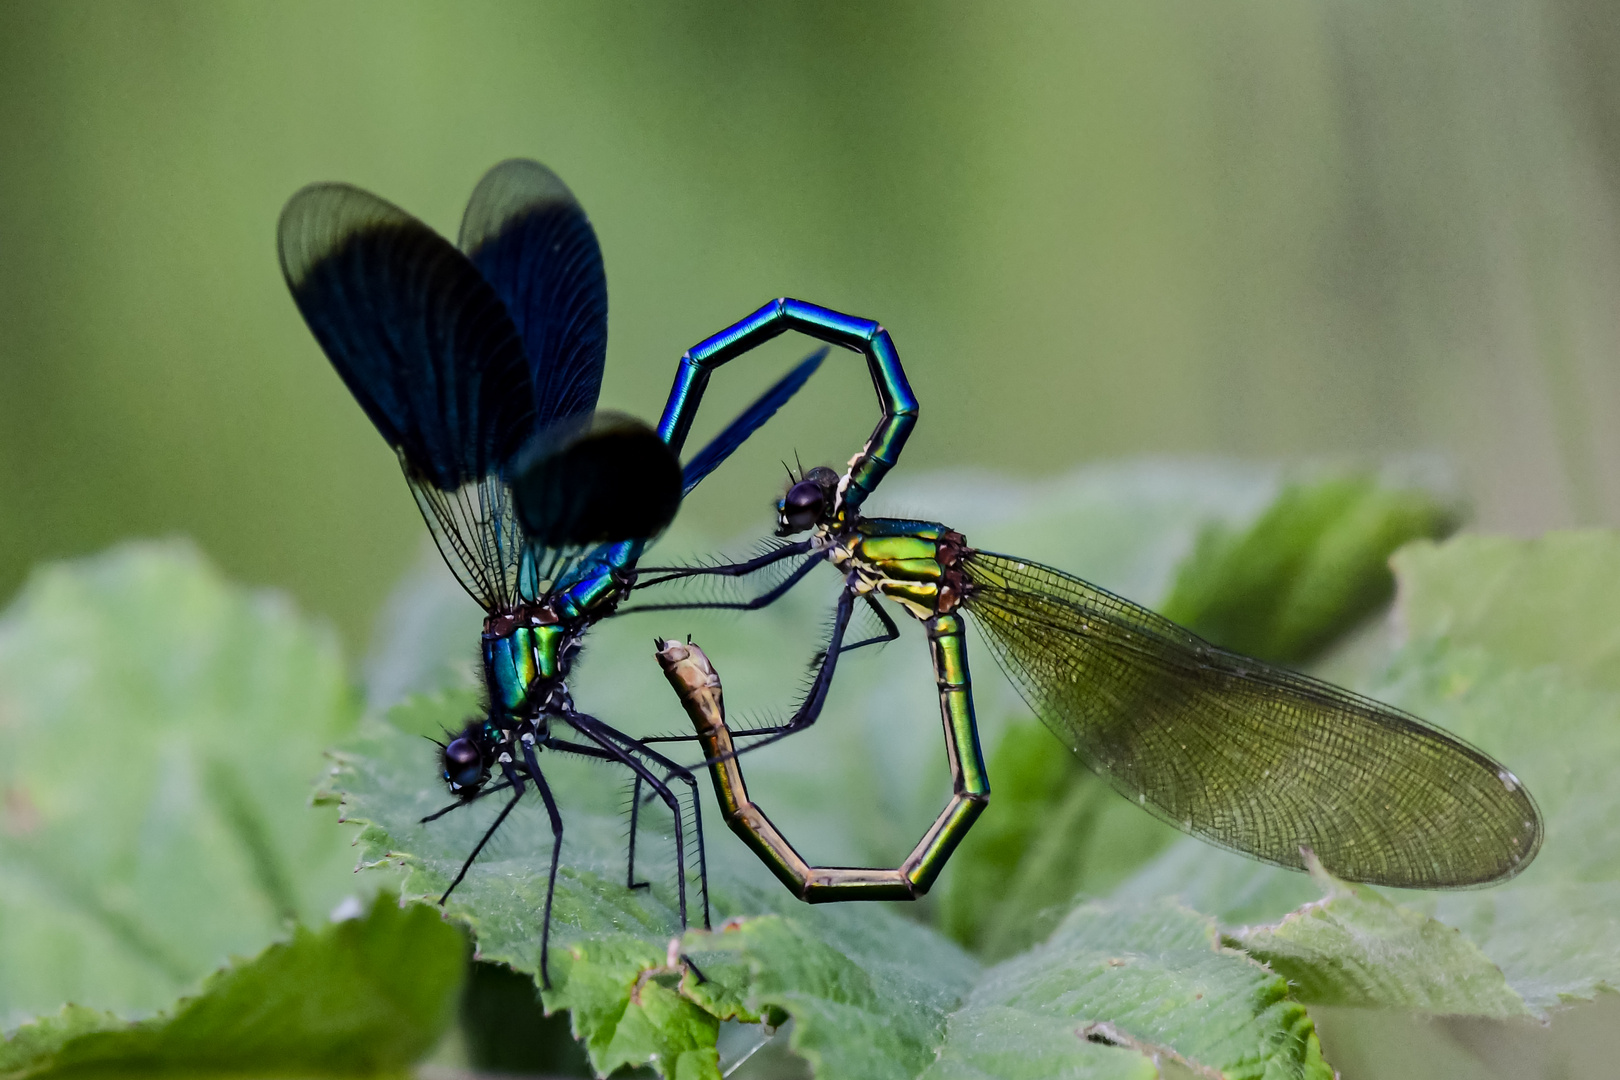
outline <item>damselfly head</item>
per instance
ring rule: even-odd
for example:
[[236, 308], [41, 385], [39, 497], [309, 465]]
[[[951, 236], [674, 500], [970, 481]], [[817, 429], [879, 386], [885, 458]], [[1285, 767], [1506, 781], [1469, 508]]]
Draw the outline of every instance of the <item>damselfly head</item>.
[[494, 755], [493, 741], [485, 721], [474, 721], [456, 737], [442, 747], [440, 752], [442, 777], [453, 795], [465, 800], [474, 797], [489, 778], [489, 767]]
[[823, 466], [811, 469], [802, 479], [792, 484], [777, 505], [778, 515], [777, 535], [785, 536], [811, 529], [822, 522], [833, 506], [839, 476], [831, 469]]

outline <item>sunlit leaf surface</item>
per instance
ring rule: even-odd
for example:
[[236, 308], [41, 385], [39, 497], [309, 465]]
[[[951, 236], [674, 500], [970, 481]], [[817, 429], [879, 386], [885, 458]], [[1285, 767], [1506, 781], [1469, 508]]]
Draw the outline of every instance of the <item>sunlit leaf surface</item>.
[[[1091, 904], [1074, 909], [1046, 942], [985, 972], [966, 1006], [951, 1018], [949, 1035], [929, 1078], [1070, 1076], [1107, 1077], [1155, 1076], [1149, 1062], [1174, 1063], [1202, 1076], [1330, 1079], [1333, 1074], [1323, 1061], [1312, 1024], [1303, 1007], [1289, 998], [1286, 981], [1237, 952], [1219, 947], [1214, 922], [1168, 902], [1125, 909]], [[1028, 1041], [1027, 1054], [1015, 1049], [1019, 1036]]]
[[289, 931], [292, 920], [318, 926], [345, 896], [371, 887], [353, 876], [350, 839], [326, 811], [309, 808], [309, 788], [326, 765], [322, 751], [351, 730], [358, 709], [331, 633], [300, 618], [282, 597], [229, 586], [189, 544], [131, 544], [96, 558], [41, 568], [0, 622], [0, 1023], [7, 1028], [68, 1003], [127, 1016], [162, 1008], [233, 955], [252, 955]]
[[1297, 997], [1312, 1003], [1367, 1008], [1401, 1008], [1425, 1013], [1498, 1017], [1529, 1016], [1523, 1000], [1509, 987], [1500, 969], [1458, 930], [1392, 902], [1370, 888], [1337, 882], [1320, 873], [1317, 879], [1330, 895], [1289, 914], [1274, 926], [1245, 927], [1232, 933], [1231, 941], [1289, 980]]

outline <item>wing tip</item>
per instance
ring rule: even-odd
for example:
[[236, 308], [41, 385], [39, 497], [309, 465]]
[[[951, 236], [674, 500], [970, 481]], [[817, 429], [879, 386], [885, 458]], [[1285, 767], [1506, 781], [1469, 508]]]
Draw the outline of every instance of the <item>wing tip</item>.
[[583, 208], [569, 187], [554, 170], [533, 159], [515, 157], [501, 161], [485, 172], [474, 189], [463, 215], [457, 242], [462, 251], [470, 256], [503, 231], [517, 217], [556, 207], [572, 209], [589, 224]]
[[306, 184], [289, 198], [278, 217], [277, 228], [278, 259], [284, 278], [295, 293], [303, 286], [315, 268], [360, 234], [386, 225], [402, 225], [415, 222], [415, 218], [394, 204], [352, 184], [331, 181]]

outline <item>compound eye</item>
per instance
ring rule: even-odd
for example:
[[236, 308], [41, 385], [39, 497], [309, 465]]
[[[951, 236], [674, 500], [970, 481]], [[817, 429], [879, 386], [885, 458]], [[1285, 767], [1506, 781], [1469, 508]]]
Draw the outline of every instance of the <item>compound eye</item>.
[[787, 511], [797, 513], [808, 511], [819, 514], [824, 502], [825, 494], [820, 484], [813, 480], [803, 480], [793, 484], [784, 499], [784, 507]]
[[461, 737], [450, 742], [442, 752], [444, 778], [454, 791], [480, 787], [483, 777], [483, 766], [482, 755], [472, 739]]
[[782, 500], [780, 511], [782, 525], [790, 531], [796, 532], [812, 528], [820, 519], [824, 511], [826, 494], [821, 485], [813, 480], [803, 480], [793, 485]]

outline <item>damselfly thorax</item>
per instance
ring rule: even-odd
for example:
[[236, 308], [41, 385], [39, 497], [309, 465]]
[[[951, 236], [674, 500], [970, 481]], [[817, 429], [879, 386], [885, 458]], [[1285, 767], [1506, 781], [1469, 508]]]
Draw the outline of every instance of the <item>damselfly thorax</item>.
[[962, 566], [963, 557], [972, 551], [961, 534], [940, 523], [881, 518], [860, 518], [836, 536], [827, 530], [823, 539], [829, 560], [849, 577], [858, 595], [874, 593], [894, 601], [920, 621], [955, 611], [970, 587]]

